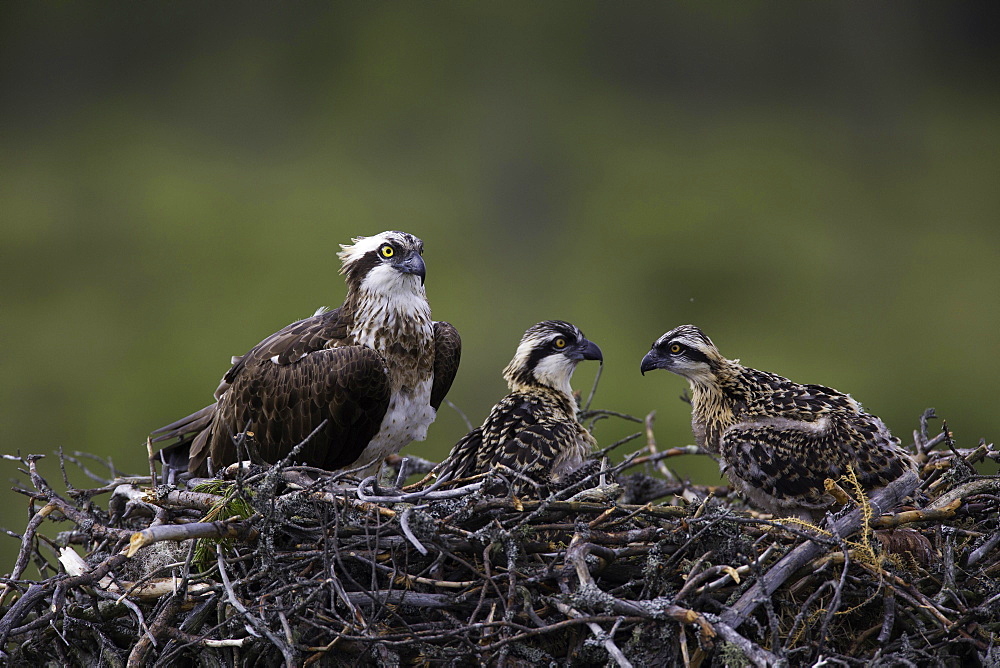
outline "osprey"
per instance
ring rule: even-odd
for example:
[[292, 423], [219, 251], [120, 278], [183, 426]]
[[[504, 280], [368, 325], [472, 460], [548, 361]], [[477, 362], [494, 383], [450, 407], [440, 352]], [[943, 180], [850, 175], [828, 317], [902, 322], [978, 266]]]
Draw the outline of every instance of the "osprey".
[[163, 451], [163, 462], [201, 476], [208, 473], [208, 459], [215, 468], [235, 462], [239, 456], [233, 438], [245, 431], [264, 461], [277, 462], [323, 424], [298, 454], [295, 460], [329, 470], [375, 465], [413, 440], [423, 440], [455, 376], [459, 364], [461, 341], [456, 329], [447, 322], [433, 322], [424, 287], [423, 241], [406, 232], [388, 231], [374, 236], [356, 238], [339, 253], [348, 290], [343, 305], [291, 324], [263, 340], [243, 356], [236, 357], [215, 393], [216, 402], [193, 414], [153, 432], [154, 441], [179, 439]]
[[824, 488], [825, 478], [836, 479], [847, 473], [850, 465], [865, 491], [885, 486], [917, 466], [911, 456], [900, 446], [881, 419], [866, 412], [851, 396], [823, 386], [800, 384], [774, 374], [745, 367], [737, 361], [724, 358], [709, 338], [693, 325], [683, 325], [660, 336], [641, 362], [641, 372], [662, 368], [687, 378], [692, 391], [692, 426], [697, 444], [720, 459], [721, 470], [752, 504], [774, 515], [789, 511], [808, 521], [818, 519], [833, 499]]
[[582, 466], [597, 442], [577, 419], [578, 408], [569, 380], [581, 360], [603, 360], [600, 348], [586, 338], [578, 328], [564, 321], [544, 321], [529, 328], [524, 335], [514, 357], [503, 373], [511, 392], [494, 406], [482, 426], [472, 430], [456, 444], [447, 458], [435, 469], [440, 479], [456, 479], [487, 471], [501, 463], [527, 478], [512, 480], [514, 492], [518, 493], [547, 492], [549, 487], [564, 487], [582, 477]]

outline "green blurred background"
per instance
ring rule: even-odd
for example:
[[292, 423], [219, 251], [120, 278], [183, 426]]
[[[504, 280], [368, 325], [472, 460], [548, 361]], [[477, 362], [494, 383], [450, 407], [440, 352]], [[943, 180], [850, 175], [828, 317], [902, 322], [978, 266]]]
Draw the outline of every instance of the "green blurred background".
[[[0, 342], [0, 426], [3, 452], [51, 453], [60, 447], [112, 456], [122, 470], [143, 473], [147, 431], [205, 405], [230, 360], [276, 329], [344, 297], [335, 251], [354, 236], [401, 228], [425, 239], [428, 293], [436, 317], [456, 324], [466, 345], [462, 367], [450, 397], [477, 425], [506, 389], [500, 375], [526, 326], [546, 318], [570, 319], [603, 348], [606, 363], [594, 406], [639, 415], [657, 409], [656, 435], [664, 447], [691, 441], [682, 380], [665, 372], [640, 378], [638, 363], [655, 337], [680, 323], [698, 323], [727, 355], [759, 368], [849, 391], [907, 442], [923, 408], [935, 406], [963, 447], [996, 435], [1000, 335], [1000, 5], [991, 3], [740, 3], [515, 2], [393, 3], [4, 3], [0, 10]], [[439, 459], [466, 430], [457, 413], [445, 409], [427, 438], [407, 451]], [[5, 490], [1, 525], [20, 533], [27, 519], [25, 498]], [[681, 472], [708, 483], [719, 480], [714, 465], [691, 457], [673, 462]], [[595, 432], [604, 445], [633, 430], [634, 425], [604, 420]], [[2, 538], [0, 571], [9, 570], [18, 541]], [[584, 364], [574, 384], [587, 393], [597, 365]], [[49, 478], [60, 480], [49, 456]]]

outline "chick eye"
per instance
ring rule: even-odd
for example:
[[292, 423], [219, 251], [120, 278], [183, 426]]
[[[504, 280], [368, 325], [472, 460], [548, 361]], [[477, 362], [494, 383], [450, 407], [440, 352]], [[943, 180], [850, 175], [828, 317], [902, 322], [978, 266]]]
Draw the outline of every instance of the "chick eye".
[[673, 354], [678, 354], [683, 350], [683, 346], [678, 343], [673, 343], [669, 348], [669, 352]]
[[560, 337], [553, 341], [553, 346], [557, 349], [562, 349], [566, 347], [567, 343], [564, 338]]
[[381, 247], [380, 251], [381, 255], [385, 258], [390, 258], [395, 254], [394, 248], [390, 245], [386, 244]]

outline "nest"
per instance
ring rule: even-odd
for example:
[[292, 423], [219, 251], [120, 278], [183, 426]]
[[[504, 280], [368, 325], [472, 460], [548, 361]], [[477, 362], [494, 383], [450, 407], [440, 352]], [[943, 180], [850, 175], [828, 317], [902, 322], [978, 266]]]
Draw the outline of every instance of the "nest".
[[[224, 480], [158, 484], [154, 477], [94, 473], [80, 456], [61, 456], [63, 467], [79, 467], [99, 486], [58, 491], [39, 475], [36, 455], [20, 458], [29, 483], [16, 490], [30, 498], [31, 514], [16, 563], [0, 594], [0, 647], [7, 662], [23, 665], [358, 665], [773, 665], [783, 661], [793, 665], [996, 665], [1000, 653], [1000, 479], [976, 471], [1000, 455], [990, 444], [958, 449], [946, 429], [930, 437], [926, 413], [912, 443], [922, 469], [867, 498], [848, 477], [833, 487], [842, 502], [819, 526], [755, 515], [725, 488], [702, 487], [679, 481], [666, 464], [671, 457], [696, 452], [692, 446], [660, 450], [653, 439], [652, 416], [648, 416], [637, 433], [599, 454], [634, 440], [644, 444], [603, 475], [540, 500], [488, 494], [516, 473], [502, 470], [445, 485], [392, 486], [290, 465], [229, 467]], [[50, 540], [38, 530], [53, 520], [73, 526]], [[398, 484], [413, 471], [394, 459]], [[31, 563], [41, 572], [38, 580], [23, 577]]]

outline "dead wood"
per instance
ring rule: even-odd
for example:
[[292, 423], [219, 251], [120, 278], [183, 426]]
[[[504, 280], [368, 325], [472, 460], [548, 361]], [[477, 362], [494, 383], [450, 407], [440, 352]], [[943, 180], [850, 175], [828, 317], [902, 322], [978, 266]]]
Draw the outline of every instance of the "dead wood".
[[[271, 468], [228, 467], [229, 480], [155, 485], [153, 478], [84, 469], [81, 456], [64, 458], [60, 466], [77, 466], [99, 486], [59, 492], [40, 475], [37, 456], [21, 458], [27, 483], [18, 489], [31, 507], [20, 550], [0, 594], [0, 653], [9, 664], [116, 665], [393, 665], [422, 662], [437, 665], [807, 665], [822, 661], [839, 664], [959, 665], [997, 662], [1000, 623], [1000, 480], [981, 471], [1000, 459], [992, 443], [962, 449], [948, 434], [928, 435], [926, 413], [912, 445], [922, 469], [867, 498], [857, 496], [847, 480], [836, 481], [843, 501], [821, 526], [759, 516], [723, 487], [692, 486], [669, 469], [669, 458], [696, 453], [694, 446], [657, 447], [651, 415], [643, 419], [605, 411], [588, 411], [587, 419], [627, 419], [644, 429], [602, 450], [601, 455], [643, 436], [646, 443], [605, 473], [620, 485], [599, 487], [598, 474], [546, 499], [484, 495], [517, 473], [503, 470], [443, 485], [428, 479], [400, 490], [406, 471], [381, 484], [282, 463]], [[73, 525], [53, 540], [42, 535], [53, 520]], [[427, 461], [410, 470], [427, 472]]]

